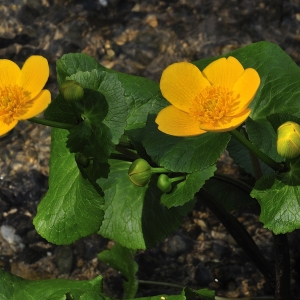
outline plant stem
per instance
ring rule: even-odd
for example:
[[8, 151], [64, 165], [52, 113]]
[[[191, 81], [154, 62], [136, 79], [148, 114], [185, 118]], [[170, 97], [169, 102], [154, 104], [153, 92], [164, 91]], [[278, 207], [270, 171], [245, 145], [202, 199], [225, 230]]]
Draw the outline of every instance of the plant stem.
[[[251, 161], [254, 173], [254, 178], [255, 176], [256, 181], [260, 179], [263, 175], [259, 160], [257, 156], [255, 155], [250, 151], [249, 152]], [[243, 133], [247, 140], [249, 140], [248, 137], [248, 135], [244, 127], [242, 129]]]
[[138, 154], [134, 151], [130, 149], [123, 147], [119, 145], [116, 145], [116, 146], [115, 150], [126, 156], [132, 161], [133, 161], [139, 158]]
[[200, 199], [205, 202], [206, 205], [217, 217], [238, 244], [244, 251], [253, 261], [264, 276], [272, 289], [275, 290], [274, 283], [274, 275], [272, 269], [262, 253], [248, 232], [240, 223], [237, 219], [233, 216], [203, 187], [196, 196]]
[[176, 284], [175, 284], [164, 282], [160, 282], [144, 280], [138, 280], [139, 284], [155, 285], [160, 286], [172, 287], [173, 288], [183, 289], [186, 287]]
[[160, 167], [157, 168], [152, 168], [151, 171], [153, 173], [168, 173], [171, 171], [164, 168]]
[[111, 153], [109, 157], [109, 159], [121, 160], [124, 161], [128, 162], [132, 162], [136, 159], [128, 156], [129, 155], [115, 153]]
[[57, 122], [49, 120], [39, 118], [35, 117], [28, 119], [30, 121], [35, 123], [40, 124], [47, 126], [52, 127], [63, 129], [72, 129], [72, 128], [77, 125], [72, 124]]
[[277, 235], [273, 234], [275, 249], [275, 259], [276, 267], [275, 265], [276, 273], [276, 281], [275, 296], [275, 300], [291, 300], [290, 291], [290, 261], [288, 241], [286, 234], [279, 234]]
[[257, 148], [249, 141], [239, 132], [237, 130], [233, 130], [229, 132], [234, 138], [235, 138], [243, 145], [252, 153], [256, 156], [262, 161], [276, 171], [279, 171], [284, 167], [278, 163], [261, 151]]
[[183, 180], [187, 179], [186, 178], [186, 176], [180, 176], [178, 177], [170, 178], [170, 181], [171, 183]]

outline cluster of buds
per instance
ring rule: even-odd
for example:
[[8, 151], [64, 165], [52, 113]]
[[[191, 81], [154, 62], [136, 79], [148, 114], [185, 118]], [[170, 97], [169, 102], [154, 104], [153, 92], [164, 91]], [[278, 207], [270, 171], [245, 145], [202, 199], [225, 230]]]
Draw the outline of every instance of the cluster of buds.
[[[129, 177], [133, 184], [140, 187], [147, 185], [149, 182], [153, 173], [168, 173], [169, 171], [163, 168], [152, 168], [147, 161], [141, 158], [139, 158], [132, 163], [128, 171], [128, 173]], [[184, 180], [186, 176], [182, 176], [173, 178], [168, 177], [166, 174], [160, 174], [158, 178], [157, 185], [157, 186], [162, 192], [167, 193], [171, 192], [172, 188], [172, 183], [178, 181]]]

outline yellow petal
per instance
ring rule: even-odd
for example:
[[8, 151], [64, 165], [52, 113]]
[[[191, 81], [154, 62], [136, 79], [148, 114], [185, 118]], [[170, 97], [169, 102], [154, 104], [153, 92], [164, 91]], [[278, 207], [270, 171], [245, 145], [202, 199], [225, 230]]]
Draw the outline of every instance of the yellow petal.
[[160, 88], [163, 96], [174, 106], [183, 111], [188, 112], [192, 102], [202, 89], [211, 85], [208, 81], [202, 74], [200, 70], [194, 65], [190, 63], [184, 62], [176, 63], [169, 66], [163, 71], [162, 76], [160, 82]]
[[21, 73], [18, 79], [17, 84], [20, 86], [24, 87], [25, 90], [31, 93], [30, 98], [32, 99], [38, 95], [43, 88], [47, 81], [49, 76], [49, 68], [48, 61], [44, 57], [40, 56], [30, 56], [25, 62], [21, 70]]
[[226, 87], [231, 90], [233, 86], [237, 79], [241, 76], [244, 71], [244, 69], [240, 62], [235, 58], [231, 56], [227, 58], [221, 58], [213, 62], [206, 67], [202, 72], [205, 77], [209, 80], [211, 84], [216, 85], [220, 85]]
[[240, 78], [236, 81], [233, 87], [233, 95], [239, 95], [239, 96], [233, 104], [230, 110], [227, 114], [229, 116], [233, 116], [238, 114], [246, 109], [249, 105], [253, 99], [259, 87], [260, 83], [260, 79], [259, 75], [256, 70], [255, 70], [251, 68], [247, 68], [243, 73]]
[[21, 72], [19, 67], [18, 66], [18, 65], [11, 61], [6, 59], [0, 59], [0, 86], [14, 85], [16, 82]]
[[221, 132], [230, 131], [236, 128], [242, 124], [247, 118], [249, 115], [251, 111], [248, 107], [241, 113], [233, 117], [224, 117], [223, 119], [223, 123], [220, 119], [217, 125], [210, 123], [203, 123], [199, 125], [203, 130], [215, 132]]
[[39, 114], [45, 110], [51, 101], [51, 95], [49, 91], [47, 90], [42, 90], [38, 96], [26, 104], [31, 105], [24, 115], [20, 115], [19, 120], [25, 120], [33, 117]]
[[3, 123], [0, 119], [0, 136], [1, 136], [7, 133], [11, 130], [17, 125], [18, 121], [16, 120], [12, 120], [12, 122], [8, 124], [7, 123]]
[[159, 125], [158, 129], [163, 132], [170, 135], [183, 137], [186, 136], [193, 136], [200, 135], [206, 132], [200, 129], [198, 123], [191, 119], [189, 115], [181, 110], [180, 110], [173, 106], [168, 106], [159, 112], [155, 121]]

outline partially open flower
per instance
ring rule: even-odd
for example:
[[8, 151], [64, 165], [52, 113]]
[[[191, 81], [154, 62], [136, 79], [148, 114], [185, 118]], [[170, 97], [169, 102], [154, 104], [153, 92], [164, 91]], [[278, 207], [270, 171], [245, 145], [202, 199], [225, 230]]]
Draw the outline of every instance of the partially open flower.
[[129, 175], [131, 181], [137, 186], [145, 186], [150, 181], [152, 173], [152, 169], [148, 162], [145, 160], [141, 158], [139, 158], [134, 161], [131, 165], [128, 171], [128, 175]]
[[294, 122], [288, 121], [281, 125], [277, 130], [278, 135], [277, 142], [277, 150], [278, 154], [286, 158], [292, 158], [297, 157], [300, 153], [300, 125]]
[[0, 59], [0, 136], [5, 134], [15, 127], [18, 121], [31, 118], [37, 115], [46, 109], [51, 100], [51, 96], [49, 90], [42, 90], [47, 81], [49, 76], [49, 68], [47, 60], [41, 56], [30, 56], [25, 62], [21, 70], [13, 61], [5, 59]]
[[161, 76], [160, 87], [162, 94], [172, 105], [166, 107], [159, 112], [156, 121], [159, 130], [167, 134], [177, 136], [193, 136], [200, 135], [206, 132], [221, 132], [233, 130], [243, 123], [249, 115], [251, 110], [248, 107], [255, 95], [260, 84], [260, 78], [257, 72], [253, 68], [244, 69], [240, 62], [235, 57], [221, 58], [211, 63], [201, 72], [195, 65], [185, 62], [175, 63], [166, 68]]

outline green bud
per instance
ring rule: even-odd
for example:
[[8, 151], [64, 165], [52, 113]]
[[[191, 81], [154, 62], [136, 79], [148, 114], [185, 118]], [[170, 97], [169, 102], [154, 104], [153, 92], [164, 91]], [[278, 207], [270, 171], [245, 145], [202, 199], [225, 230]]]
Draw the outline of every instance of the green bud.
[[162, 174], [158, 177], [157, 186], [162, 192], [167, 193], [171, 191], [172, 187], [172, 183], [169, 177], [165, 174]]
[[141, 187], [147, 185], [150, 180], [152, 173], [152, 169], [148, 162], [145, 160], [141, 158], [139, 158], [134, 161], [131, 165], [128, 171], [128, 173], [129, 177], [133, 184], [134, 184]]
[[281, 125], [277, 130], [278, 135], [277, 142], [277, 150], [278, 154], [286, 158], [292, 158], [297, 157], [300, 153], [300, 125], [294, 122], [288, 121]]
[[86, 168], [89, 166], [90, 160], [90, 159], [83, 155], [83, 154], [79, 152], [75, 154], [75, 159], [78, 165], [79, 164], [81, 167]]
[[70, 101], [77, 101], [81, 99], [84, 95], [84, 91], [82, 87], [77, 81], [73, 80], [65, 80], [60, 86], [59, 91], [63, 96], [65, 100]]

